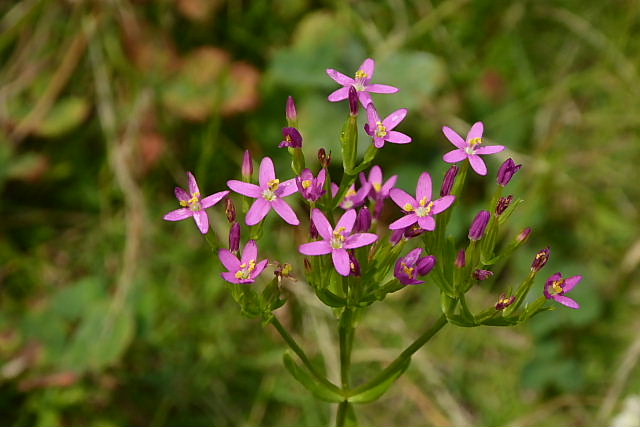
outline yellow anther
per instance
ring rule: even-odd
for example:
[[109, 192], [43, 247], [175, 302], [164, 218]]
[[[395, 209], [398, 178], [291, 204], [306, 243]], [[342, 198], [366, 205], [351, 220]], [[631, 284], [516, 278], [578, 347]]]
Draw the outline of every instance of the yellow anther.
[[408, 203], [402, 208], [407, 212], [411, 212], [414, 211], [414, 206], [412, 204]]
[[411, 278], [413, 279], [414, 277], [415, 268], [406, 266], [406, 263], [402, 263], [402, 267], [404, 272]]
[[271, 191], [274, 191], [278, 189], [280, 184], [280, 183], [279, 179], [273, 179], [268, 182], [268, 186]]
[[380, 192], [382, 188], [382, 184], [380, 183], [374, 183], [372, 184], [376, 192]]
[[312, 183], [312, 181], [310, 180], [303, 180], [301, 184], [304, 189], [307, 189], [311, 187]]
[[376, 134], [377, 137], [384, 137], [388, 135], [387, 129], [386, 128], [381, 121], [377, 121], [376, 124], [377, 127]]
[[562, 280], [557, 280], [553, 282], [552, 287], [552, 292], [555, 294], [560, 294], [564, 292], [564, 287], [565, 279], [560, 279]]
[[345, 195], [345, 198], [352, 197], [356, 195], [358, 193], [352, 188], [350, 188]]
[[469, 141], [469, 143], [471, 146], [475, 146], [481, 144], [482, 142], [482, 138], [473, 138], [473, 139]]
[[355, 74], [355, 78], [358, 79], [363, 79], [368, 77], [368, 75], [365, 71], [360, 69]]

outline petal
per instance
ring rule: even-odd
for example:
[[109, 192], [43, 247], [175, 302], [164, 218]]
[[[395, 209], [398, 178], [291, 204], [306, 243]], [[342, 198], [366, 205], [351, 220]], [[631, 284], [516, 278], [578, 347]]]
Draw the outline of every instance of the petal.
[[248, 241], [243, 250], [241, 260], [242, 263], [247, 263], [251, 261], [256, 261], [258, 254], [258, 249], [257, 244], [255, 240]]
[[344, 249], [336, 249], [332, 251], [332, 257], [333, 263], [338, 273], [344, 276], [348, 276], [350, 272], [350, 260], [347, 251]]
[[268, 213], [271, 208], [271, 204], [262, 198], [257, 198], [247, 213], [245, 220], [246, 224], [251, 226], [257, 224], [263, 220]]
[[330, 78], [331, 78], [338, 83], [344, 86], [349, 86], [356, 82], [353, 79], [342, 73], [334, 69], [327, 69], [326, 71]]
[[292, 225], [299, 225], [300, 222], [296, 214], [293, 210], [284, 200], [280, 199], [276, 199], [271, 202], [272, 208], [288, 223]]
[[420, 227], [428, 231], [432, 231], [435, 229], [436, 225], [435, 219], [431, 216], [427, 216], [423, 217], [418, 217], [418, 223]]
[[218, 254], [219, 254], [219, 258], [222, 263], [226, 269], [233, 272], [237, 271], [240, 267], [241, 262], [233, 253], [226, 249], [221, 249]]
[[199, 193], [200, 191], [195, 178], [194, 175], [190, 172], [188, 172], [189, 188], [190, 192], [192, 196], [196, 193]]
[[411, 213], [409, 214], [404, 216], [389, 225], [389, 229], [394, 230], [402, 229], [410, 226], [414, 224], [418, 219], [417, 215], [413, 214], [415, 213]]
[[574, 300], [566, 296], [558, 295], [552, 297], [553, 299], [562, 304], [568, 307], [575, 309], [579, 309], [580, 305]]
[[366, 90], [369, 92], [374, 93], [382, 93], [387, 94], [396, 93], [400, 90], [399, 89], [393, 86], [381, 84], [372, 84], [366, 86]]
[[333, 199], [338, 194], [339, 190], [339, 185], [335, 183], [332, 182], [331, 185], [331, 192]]
[[255, 269], [251, 275], [251, 278], [254, 280], [262, 273], [267, 266], [268, 265], [268, 261], [269, 260], [265, 259], [256, 264], [256, 265]]
[[375, 165], [370, 170], [368, 182], [372, 185], [373, 185], [377, 184], [382, 185], [383, 176], [381, 167], [377, 165]]
[[393, 189], [397, 181], [398, 177], [398, 175], [394, 175], [386, 181], [382, 187], [381, 191], [379, 192], [383, 194], [383, 195], [388, 196], [389, 193], [391, 189]]
[[287, 197], [299, 191], [294, 178], [288, 180], [281, 183], [275, 193], [279, 197]]
[[228, 180], [227, 183], [228, 187], [235, 192], [249, 197], [256, 198], [260, 198], [262, 195], [262, 189], [257, 185], [237, 180]]
[[361, 103], [365, 108], [369, 105], [372, 105], [373, 103], [371, 96], [368, 92], [360, 91], [359, 90], [358, 95], [359, 99]]
[[379, 236], [373, 233], [357, 233], [350, 236], [346, 239], [343, 247], [347, 249], [352, 249], [357, 248], [371, 244], [378, 240]]
[[421, 255], [422, 255], [423, 249], [424, 248], [416, 248], [409, 252], [403, 259], [404, 262], [408, 265], [412, 265], [416, 263]]
[[376, 109], [374, 105], [371, 103], [366, 106], [368, 122], [369, 122], [370, 131], [373, 133], [375, 128], [376, 128], [376, 124], [380, 119], [380, 118]]
[[452, 144], [461, 149], [465, 149], [468, 145], [463, 138], [452, 129], [446, 126], [445, 125], [442, 129], [442, 130], [445, 136]]
[[276, 179], [275, 171], [273, 161], [269, 157], [265, 157], [262, 161], [260, 166], [259, 177], [259, 181], [260, 187], [264, 188], [268, 186], [269, 182]]
[[174, 192], [177, 199], [181, 201], [186, 201], [190, 200], [191, 197], [189, 195], [185, 190], [180, 187], [175, 187], [175, 188]]
[[302, 254], [311, 256], [316, 255], [323, 255], [332, 252], [332, 248], [328, 241], [323, 240], [321, 241], [317, 241], [303, 244], [299, 246], [299, 250]]
[[182, 208], [180, 209], [174, 210], [168, 213], [164, 216], [164, 220], [173, 221], [177, 221], [185, 219], [190, 217], [193, 215], [193, 211], [192, 211], [188, 208]]
[[206, 211], [203, 210], [199, 211], [193, 212], [193, 217], [196, 223], [202, 234], [206, 234], [208, 232], [209, 228], [209, 220]]
[[412, 138], [409, 136], [400, 132], [394, 131], [389, 131], [388, 136], [387, 134], [386, 140], [392, 143], [401, 144], [406, 144], [412, 142]]
[[440, 213], [449, 208], [454, 202], [456, 198], [456, 196], [452, 195], [448, 195], [434, 201], [434, 205], [431, 212], [435, 215]]
[[565, 279], [565, 283], [563, 287], [564, 291], [564, 292], [568, 292], [574, 289], [577, 284], [582, 280], [583, 276], [579, 275], [575, 276]]
[[389, 130], [395, 128], [406, 116], [408, 112], [408, 109], [404, 108], [395, 111], [388, 116], [383, 120], [383, 125]]
[[343, 87], [333, 92], [328, 96], [328, 100], [332, 102], [336, 102], [341, 101], [348, 98], [349, 88], [350, 87]]
[[483, 176], [487, 174], [487, 169], [485, 164], [483, 160], [477, 155], [471, 155], [468, 157], [472, 168], [480, 175], [484, 175]]
[[447, 153], [443, 156], [443, 160], [448, 163], [456, 163], [461, 161], [467, 158], [468, 157], [467, 153], [464, 150], [460, 149], [456, 149], [458, 150], [454, 150]]
[[329, 222], [323, 213], [320, 209], [314, 208], [311, 214], [311, 218], [319, 234], [326, 240], [331, 240], [332, 236], [333, 230]]
[[209, 196], [208, 196], [201, 200], [201, 206], [205, 209], [210, 207], [216, 204], [225, 197], [229, 194], [229, 191], [222, 191]]
[[395, 189], [391, 189], [389, 194], [391, 198], [400, 208], [404, 210], [406, 205], [414, 206], [418, 204], [416, 200], [403, 190], [398, 188], [393, 188]]
[[334, 230], [337, 230], [344, 227], [344, 234], [348, 234], [352, 231], [357, 215], [355, 209], [349, 209], [344, 213], [338, 221]]
[[431, 201], [432, 193], [432, 181], [429, 172], [423, 172], [420, 176], [416, 188], [416, 200], [418, 201], [422, 200]]
[[384, 138], [379, 137], [375, 136], [377, 137], [374, 137], [374, 146], [379, 149], [384, 147]]
[[364, 60], [359, 69], [363, 71], [367, 74], [367, 78], [370, 79], [373, 77], [375, 70], [375, 62], [372, 58], [368, 58]]
[[502, 151], [507, 147], [500, 145], [494, 145], [490, 146], [482, 146], [478, 148], [474, 149], [476, 154], [485, 155], [497, 153]]
[[469, 142], [474, 139], [481, 138], [482, 138], [483, 132], [483, 123], [481, 122], [477, 122], [472, 125], [472, 126], [470, 130], [467, 135], [467, 140], [465, 141]]
[[235, 276], [235, 272], [224, 272], [220, 274], [225, 280], [231, 283], [237, 284], [241, 283], [240, 279], [237, 279]]

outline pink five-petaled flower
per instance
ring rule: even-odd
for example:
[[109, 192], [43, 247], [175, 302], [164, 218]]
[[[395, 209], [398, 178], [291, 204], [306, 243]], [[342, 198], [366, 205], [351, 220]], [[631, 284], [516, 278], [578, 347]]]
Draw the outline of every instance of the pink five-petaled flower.
[[432, 255], [423, 257], [421, 257], [424, 248], [416, 248], [408, 253], [407, 255], [398, 259], [395, 266], [394, 275], [402, 284], [409, 285], [422, 284], [425, 282], [416, 278], [419, 276], [423, 276], [429, 273], [433, 269], [436, 264], [436, 257]]
[[361, 247], [374, 243], [378, 238], [377, 234], [369, 233], [359, 233], [351, 234], [357, 215], [354, 209], [347, 210], [338, 221], [334, 229], [320, 209], [312, 209], [311, 218], [319, 234], [323, 240], [303, 244], [299, 247], [299, 251], [305, 255], [323, 255], [331, 253], [332, 257], [333, 263], [338, 273], [344, 276], [348, 276], [351, 270], [350, 259], [347, 250]]
[[416, 187], [416, 200], [401, 189], [395, 188], [390, 191], [390, 196], [394, 202], [406, 212], [406, 215], [389, 225], [390, 229], [395, 230], [408, 227], [417, 222], [422, 229], [429, 231], [433, 231], [437, 225], [433, 216], [442, 212], [450, 207], [455, 200], [455, 196], [449, 195], [443, 197], [437, 200], [431, 200], [432, 194], [432, 182], [428, 171], [421, 174]]
[[480, 175], [487, 175], [487, 169], [485, 164], [480, 155], [485, 155], [497, 153], [504, 150], [505, 146], [500, 145], [482, 146], [483, 140], [483, 122], [475, 122], [469, 131], [465, 140], [457, 133], [446, 125], [442, 129], [446, 137], [457, 149], [449, 152], [444, 155], [443, 160], [448, 163], [456, 163], [465, 159], [468, 159], [473, 169]]
[[199, 187], [193, 174], [188, 171], [189, 188], [189, 192], [179, 187], [175, 187], [175, 194], [182, 208], [170, 212], [164, 216], [164, 219], [170, 221], [177, 221], [193, 217], [202, 234], [206, 234], [209, 229], [209, 220], [205, 209], [215, 205], [227, 195], [230, 191], [222, 191], [201, 199]]
[[365, 109], [372, 101], [370, 93], [397, 93], [399, 89], [392, 86], [380, 84], [370, 84], [372, 78], [375, 70], [375, 60], [368, 58], [362, 64], [355, 74], [355, 78], [351, 78], [333, 69], [327, 69], [327, 74], [335, 81], [344, 87], [335, 91], [328, 96], [328, 100], [332, 102], [337, 102], [348, 98], [349, 94], [349, 88], [353, 86], [357, 91], [359, 99]]
[[363, 172], [359, 174], [361, 183], [364, 187], [367, 183], [371, 185], [370, 196], [373, 200], [378, 201], [388, 198], [390, 190], [394, 187], [398, 179], [398, 175], [391, 176], [387, 181], [383, 183], [383, 172], [380, 166], [377, 165], [372, 167], [369, 173], [368, 180]]
[[231, 180], [227, 182], [229, 188], [238, 193], [249, 197], [258, 199], [253, 204], [247, 213], [245, 220], [247, 225], [255, 225], [264, 219], [272, 208], [288, 223], [292, 225], [299, 225], [299, 220], [293, 210], [282, 198], [292, 195], [298, 191], [295, 178], [282, 182], [276, 178], [274, 166], [272, 160], [268, 157], [264, 157], [261, 163], [259, 174], [259, 185], [249, 183], [236, 180]]
[[582, 277], [581, 275], [575, 276], [568, 278], [563, 278], [561, 273], [556, 273], [547, 280], [544, 290], [544, 294], [547, 299], [552, 299], [570, 308], [579, 309], [580, 305], [574, 300], [564, 295], [570, 291], [581, 281]]
[[257, 262], [258, 252], [258, 248], [255, 240], [250, 240], [245, 246], [240, 260], [228, 249], [221, 249], [219, 252], [219, 257], [225, 268], [230, 271], [221, 273], [222, 277], [230, 283], [241, 284], [253, 283], [255, 280], [263, 271], [267, 267], [268, 259]]
[[366, 106], [367, 112], [368, 122], [365, 126], [365, 130], [374, 140], [374, 144], [376, 148], [383, 148], [385, 141], [400, 144], [406, 144], [411, 142], [412, 138], [405, 134], [392, 130], [407, 116], [408, 110], [404, 108], [397, 110], [382, 120], [373, 104], [372, 103]]

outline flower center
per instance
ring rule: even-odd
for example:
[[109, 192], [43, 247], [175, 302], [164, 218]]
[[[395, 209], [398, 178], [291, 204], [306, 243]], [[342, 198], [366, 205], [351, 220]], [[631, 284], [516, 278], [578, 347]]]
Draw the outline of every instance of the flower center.
[[402, 208], [407, 212], [413, 212], [415, 209], [413, 205], [409, 203], [408, 203]]
[[551, 293], [554, 295], [561, 295], [564, 293], [564, 289], [565, 279], [561, 279], [553, 282], [551, 288]]
[[410, 267], [405, 263], [403, 262], [401, 265], [404, 272], [410, 279], [414, 279], [415, 277], [415, 269], [414, 267]]
[[312, 185], [312, 181], [310, 180], [303, 180], [302, 183], [301, 182], [303, 188], [306, 189], [310, 188]]
[[362, 79], [362, 80], [367, 78], [368, 77], [369, 77], [367, 73], [364, 70], [360, 69], [355, 74], [355, 79], [359, 80]]
[[473, 139], [469, 141], [469, 145], [465, 148], [465, 152], [470, 155], [475, 154], [475, 152], [476, 146], [482, 144], [482, 138], [473, 138]]
[[376, 133], [375, 133], [377, 137], [382, 138], [383, 138], [388, 135], [387, 129], [383, 124], [381, 121], [377, 121], [376, 124], [377, 128]]
[[236, 279], [245, 280], [251, 279], [251, 275], [253, 271], [254, 271], [256, 267], [256, 263], [255, 260], [252, 260], [247, 263], [242, 263], [240, 266], [240, 270], [238, 270], [235, 274]]
[[333, 249], [338, 249], [342, 248], [346, 239], [346, 237], [343, 233], [346, 231], [346, 227], [339, 227], [339, 228], [333, 231], [333, 236], [331, 240], [331, 245]]
[[426, 197], [425, 197], [420, 200], [419, 204], [420, 206], [415, 209], [416, 215], [420, 217], [424, 217], [430, 215], [430, 213], [434, 205], [435, 204], [431, 201], [427, 201]]
[[382, 188], [382, 184], [380, 183], [373, 183], [372, 185], [376, 192], [380, 192]]
[[278, 196], [274, 193], [279, 187], [280, 183], [279, 179], [273, 179], [268, 182], [267, 186], [268, 188], [263, 191], [263, 196], [265, 200], [271, 201], [275, 200]]
[[201, 193], [197, 192], [191, 195], [193, 196], [187, 201], [182, 200], [179, 202], [181, 206], [186, 207], [187, 207], [193, 211], [199, 211], [202, 209], [200, 203], [200, 194]]

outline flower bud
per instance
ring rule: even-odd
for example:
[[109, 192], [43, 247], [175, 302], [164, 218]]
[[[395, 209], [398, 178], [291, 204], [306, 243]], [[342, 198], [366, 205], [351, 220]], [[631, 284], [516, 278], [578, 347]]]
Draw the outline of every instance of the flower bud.
[[548, 247], [537, 253], [532, 264], [531, 269], [533, 272], [537, 272], [541, 270], [546, 264], [547, 263], [550, 256], [550, 248]]
[[476, 280], [482, 281], [488, 279], [494, 275], [494, 273], [493, 272], [488, 270], [479, 269], [474, 271], [473, 275]]
[[390, 238], [391, 243], [394, 245], [398, 244], [404, 237], [404, 234], [405, 230], [403, 229], [396, 229], [398, 230], [393, 230], [393, 231]]
[[353, 229], [353, 233], [360, 233], [367, 232], [370, 230], [372, 223], [372, 216], [370, 210], [365, 206], [358, 211], [355, 223]]
[[516, 165], [513, 159], [509, 158], [502, 164], [499, 170], [497, 180], [498, 184], [504, 187], [509, 184], [512, 178], [515, 174], [523, 165]]
[[517, 242], [521, 244], [525, 242], [529, 237], [532, 231], [533, 230], [529, 227], [523, 229], [516, 238]]
[[297, 111], [295, 102], [293, 97], [289, 96], [287, 100], [286, 107], [286, 118], [289, 123], [295, 122], [297, 119]]
[[350, 275], [358, 277], [362, 276], [361, 275], [361, 267], [360, 263], [355, 255], [355, 251], [351, 250], [348, 251], [350, 263]]
[[421, 257], [424, 250], [421, 248], [416, 248], [408, 253], [407, 255], [398, 259], [395, 265], [394, 271], [394, 275], [403, 285], [413, 285], [426, 283], [423, 281], [418, 279], [419, 276], [423, 276], [429, 273], [434, 267], [436, 263], [436, 257], [431, 255], [429, 256]]
[[513, 200], [513, 195], [508, 195], [510, 196], [502, 197], [500, 198], [496, 207], [496, 211], [495, 211], [497, 215], [500, 215], [509, 207]]
[[501, 311], [505, 309], [511, 305], [516, 301], [516, 296], [512, 296], [508, 297], [505, 293], [501, 294], [498, 301], [495, 306], [495, 310]]
[[249, 150], [245, 150], [242, 165], [241, 171], [243, 180], [247, 182], [250, 181], [253, 173], [253, 162], [251, 154]]
[[286, 127], [281, 130], [284, 138], [277, 147], [282, 148], [287, 147], [292, 148], [302, 148], [303, 139], [301, 133], [294, 127]]
[[233, 224], [236, 220], [236, 209], [233, 201], [229, 198], [226, 199], [226, 204], [225, 213], [229, 223]]
[[241, 228], [239, 222], [234, 222], [230, 228], [229, 237], [229, 250], [232, 252], [237, 253], [239, 250], [241, 235]]
[[314, 220], [310, 221], [310, 237], [313, 239], [318, 239], [320, 236], [314, 223], [313, 221]]
[[311, 262], [308, 258], [304, 258], [304, 265], [305, 271], [307, 274], [312, 272], [312, 266]]
[[348, 97], [349, 101], [350, 113], [353, 116], [357, 116], [359, 113], [359, 100], [356, 88], [354, 86], [350, 86], [349, 91]]
[[458, 268], [464, 268], [466, 265], [466, 253], [464, 249], [461, 249], [457, 255], [455, 262], [455, 266]]
[[417, 265], [418, 274], [422, 276], [426, 275], [432, 271], [435, 266], [437, 262], [437, 258], [433, 255], [429, 255], [418, 260]]
[[327, 168], [330, 166], [331, 162], [331, 151], [327, 154], [324, 148], [320, 148], [318, 151], [318, 160], [322, 167], [323, 168]]
[[455, 183], [455, 181], [460, 169], [457, 165], [454, 165], [446, 172], [441, 189], [440, 194], [443, 197], [451, 194], [452, 189]]
[[471, 226], [468, 234], [468, 238], [473, 241], [481, 240], [484, 235], [491, 216], [489, 211], [483, 210], [478, 213], [473, 222]]

